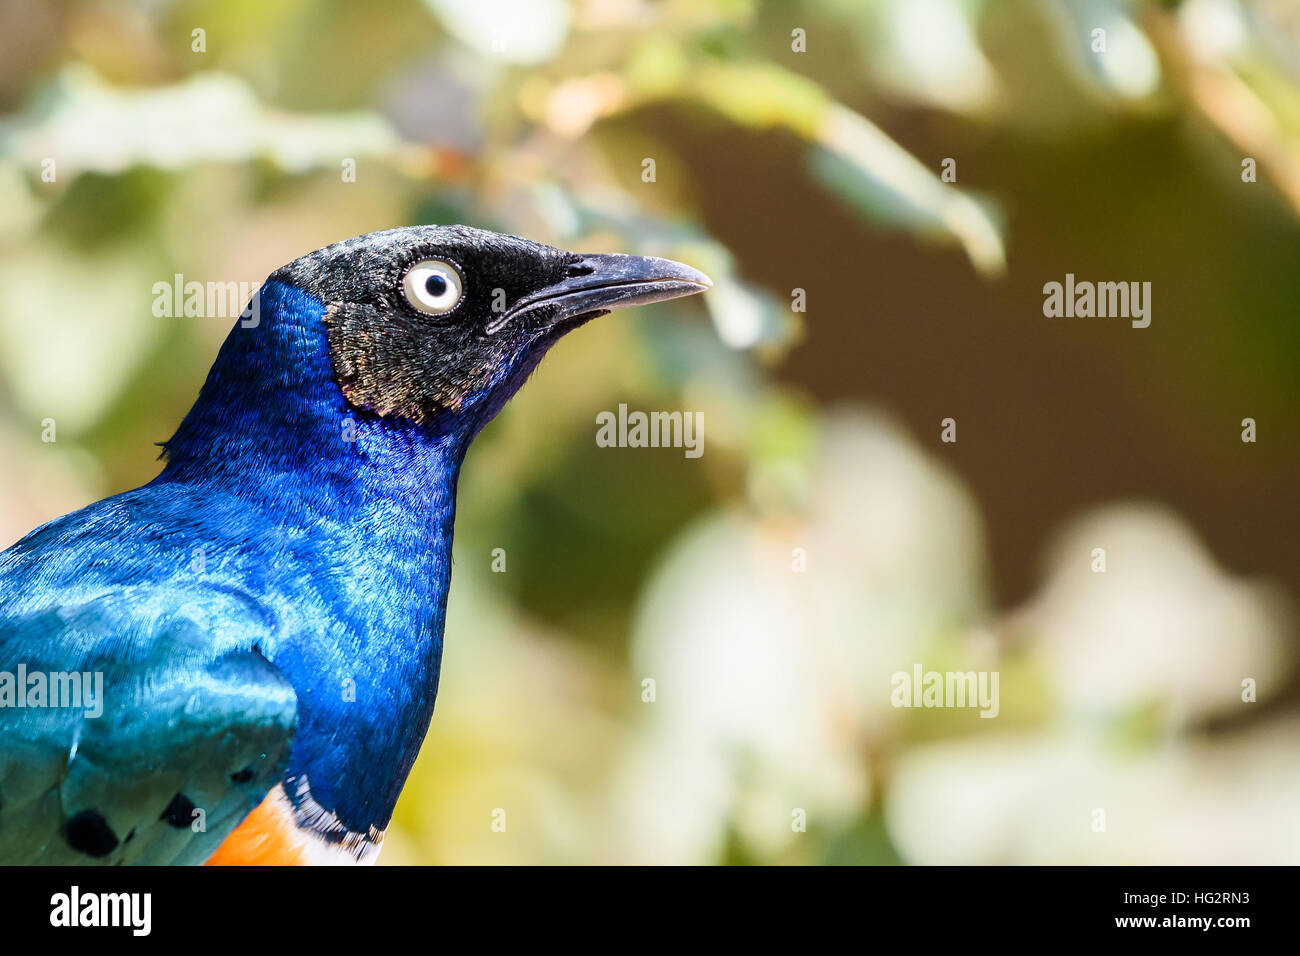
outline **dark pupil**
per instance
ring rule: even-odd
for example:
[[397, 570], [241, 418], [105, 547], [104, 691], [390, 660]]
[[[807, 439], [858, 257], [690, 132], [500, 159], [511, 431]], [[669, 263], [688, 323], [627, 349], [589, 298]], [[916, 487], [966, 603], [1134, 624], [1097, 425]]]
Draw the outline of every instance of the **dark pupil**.
[[443, 276], [434, 274], [430, 276], [426, 281], [425, 287], [427, 292], [432, 296], [436, 298], [441, 296], [446, 292], [448, 285], [446, 280]]

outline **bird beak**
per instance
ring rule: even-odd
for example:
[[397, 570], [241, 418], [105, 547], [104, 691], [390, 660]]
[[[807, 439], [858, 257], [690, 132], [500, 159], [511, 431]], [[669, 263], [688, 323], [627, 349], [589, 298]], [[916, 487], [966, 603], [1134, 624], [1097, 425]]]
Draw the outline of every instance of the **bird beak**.
[[667, 259], [616, 254], [588, 254], [569, 265], [567, 278], [523, 297], [487, 327], [490, 333], [526, 315], [540, 315], [546, 325], [553, 327], [618, 309], [662, 301], [698, 293], [712, 287], [712, 282], [706, 275], [684, 264]]

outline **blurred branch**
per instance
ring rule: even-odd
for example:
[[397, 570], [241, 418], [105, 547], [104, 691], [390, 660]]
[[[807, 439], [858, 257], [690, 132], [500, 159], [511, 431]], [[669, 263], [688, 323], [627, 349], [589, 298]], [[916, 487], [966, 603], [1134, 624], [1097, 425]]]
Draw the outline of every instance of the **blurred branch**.
[[[1257, 92], [1221, 57], [1198, 56], [1189, 44], [1177, 21], [1167, 13], [1153, 9], [1147, 12], [1146, 26], [1170, 72], [1195, 105], [1245, 157], [1253, 158], [1285, 197], [1296, 215], [1300, 217], [1300, 137], [1284, 128], [1278, 109]], [[1294, 97], [1294, 89], [1286, 85], [1287, 95]], [[1260, 63], [1259, 69], [1267, 71], [1272, 68]]]
[[809, 160], [816, 175], [867, 219], [960, 244], [980, 273], [996, 276], [1005, 270], [1005, 250], [998, 225], [983, 207], [958, 187], [946, 183], [866, 118], [835, 101], [819, 84], [781, 67], [755, 61], [711, 62], [691, 67], [656, 47], [642, 51], [624, 77], [606, 73], [568, 79], [544, 91], [534, 87], [521, 90], [525, 105], [558, 136], [573, 138], [582, 135], [597, 118], [615, 115], [656, 102], [695, 101], [747, 129], [783, 129], [800, 137], [810, 148]]

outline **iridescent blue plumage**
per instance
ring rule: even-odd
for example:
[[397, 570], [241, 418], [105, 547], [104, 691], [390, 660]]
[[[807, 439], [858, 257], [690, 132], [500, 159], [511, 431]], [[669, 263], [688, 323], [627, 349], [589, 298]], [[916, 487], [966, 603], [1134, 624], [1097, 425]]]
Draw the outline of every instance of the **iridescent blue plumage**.
[[[0, 671], [102, 672], [105, 708], [97, 719], [67, 708], [0, 709], [0, 862], [202, 862], [277, 783], [301, 826], [363, 858], [383, 832], [429, 723], [438, 686], [458, 472], [469, 444], [560, 335], [594, 315], [593, 309], [696, 292], [707, 279], [665, 260], [576, 256], [522, 240], [459, 228], [416, 227], [330, 246], [276, 273], [260, 290], [256, 325], [231, 331], [193, 408], [165, 448], [167, 463], [155, 481], [45, 524], [0, 556]], [[398, 297], [404, 272], [433, 255], [452, 266], [467, 288], [446, 316], [411, 308]], [[505, 332], [501, 310], [483, 305], [495, 289], [506, 293]], [[646, 275], [631, 279], [632, 262]]]
[[[170, 464], [151, 487], [183, 486], [197, 490], [209, 519], [187, 547], [203, 547], [211, 534], [213, 551], [206, 574], [259, 594], [279, 623], [261, 650], [298, 690], [299, 742], [288, 769], [290, 780], [306, 776], [317, 801], [330, 808], [350, 830], [384, 829], [428, 723], [436, 692], [448, 587], [457, 473], [472, 435], [470, 419], [451, 419], [440, 429], [386, 420], [349, 408], [333, 377], [321, 319], [323, 305], [305, 293], [271, 282], [264, 291], [260, 327], [235, 334], [218, 362], [198, 404], [167, 448]], [[268, 351], [286, 360], [274, 376], [256, 364]], [[255, 342], [258, 335], [272, 337], [273, 345]]]
[[[224, 609], [234, 599], [258, 612], [211, 651], [256, 648], [297, 690], [299, 744], [288, 767], [289, 778], [308, 778], [314, 797], [351, 830], [383, 829], [425, 731], [435, 698], [447, 590], [456, 475], [469, 436], [455, 430], [432, 435], [350, 411], [332, 376], [318, 300], [273, 282], [264, 289], [259, 327], [233, 332], [197, 404], [168, 448], [169, 464], [152, 483], [49, 523], [0, 557], [7, 625], [52, 607], [76, 606], [108, 590], [122, 595], [129, 608], [144, 598]], [[26, 627], [14, 635], [6, 625], [2, 661], [32, 658], [18, 643], [37, 639]], [[81, 670], [79, 658], [96, 654], [93, 646], [61, 650], [56, 670]], [[114, 643], [121, 633], [112, 627], [93, 640]], [[148, 656], [148, 646], [122, 650]]]

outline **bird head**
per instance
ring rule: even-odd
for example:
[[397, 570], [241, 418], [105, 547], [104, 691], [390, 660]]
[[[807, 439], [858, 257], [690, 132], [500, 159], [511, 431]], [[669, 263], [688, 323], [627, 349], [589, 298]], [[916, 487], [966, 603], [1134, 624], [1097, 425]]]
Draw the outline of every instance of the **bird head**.
[[573, 253], [520, 238], [462, 226], [415, 226], [374, 233], [326, 246], [285, 266], [269, 277], [307, 292], [323, 304], [328, 346], [338, 383], [349, 403], [383, 418], [397, 418], [421, 424], [437, 423], [450, 415], [484, 424], [518, 388], [546, 351], [564, 334], [607, 311], [698, 293], [712, 284], [704, 274], [672, 260], [626, 255]]

